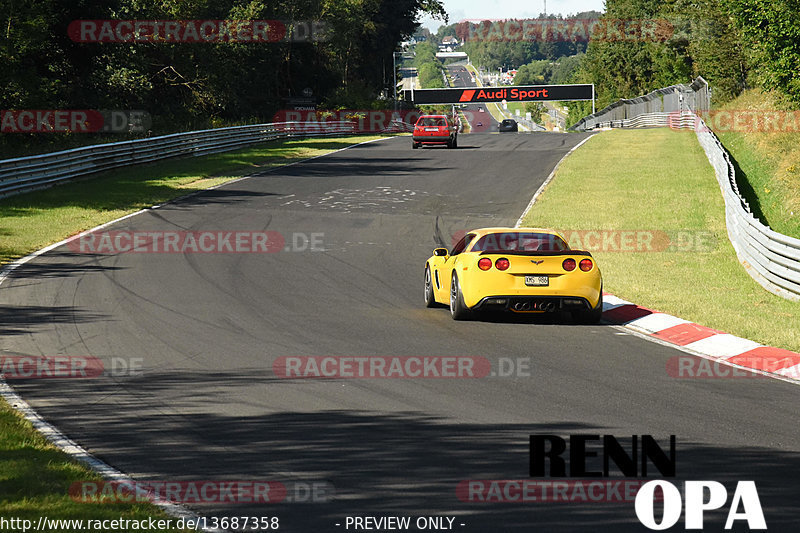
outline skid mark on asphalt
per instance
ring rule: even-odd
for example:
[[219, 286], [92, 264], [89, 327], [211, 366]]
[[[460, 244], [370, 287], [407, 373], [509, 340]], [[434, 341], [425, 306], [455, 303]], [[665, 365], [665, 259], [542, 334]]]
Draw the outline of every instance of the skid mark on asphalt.
[[282, 203], [281, 207], [298, 205], [307, 208], [316, 208], [340, 210], [346, 213], [356, 210], [379, 208], [395, 209], [409, 202], [430, 195], [426, 192], [407, 189], [398, 189], [390, 187], [377, 187], [369, 189], [338, 189], [326, 192], [316, 198], [312, 197], [308, 199], [295, 199]]

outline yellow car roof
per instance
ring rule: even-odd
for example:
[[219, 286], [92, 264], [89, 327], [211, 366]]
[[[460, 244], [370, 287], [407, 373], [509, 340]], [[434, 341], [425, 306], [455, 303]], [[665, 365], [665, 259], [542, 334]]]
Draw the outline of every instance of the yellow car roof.
[[481, 236], [491, 233], [523, 233], [534, 232], [555, 235], [560, 237], [560, 234], [556, 230], [542, 228], [522, 227], [490, 227], [486, 228], [475, 229], [466, 233], [473, 233], [480, 237]]

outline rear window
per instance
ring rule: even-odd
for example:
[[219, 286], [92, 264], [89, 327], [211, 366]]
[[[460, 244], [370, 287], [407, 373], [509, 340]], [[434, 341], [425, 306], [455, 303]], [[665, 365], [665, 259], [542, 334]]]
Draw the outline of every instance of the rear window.
[[442, 117], [421, 117], [416, 124], [419, 126], [447, 126], [446, 118]]
[[523, 232], [507, 232], [503, 233], [493, 233], [485, 235], [478, 240], [470, 251], [503, 252], [507, 251], [554, 252], [565, 251], [569, 249], [568, 245], [559, 237], [555, 235], [545, 233]]
[[501, 122], [505, 125], [513, 125], [515, 121], [511, 119], [505, 119]]

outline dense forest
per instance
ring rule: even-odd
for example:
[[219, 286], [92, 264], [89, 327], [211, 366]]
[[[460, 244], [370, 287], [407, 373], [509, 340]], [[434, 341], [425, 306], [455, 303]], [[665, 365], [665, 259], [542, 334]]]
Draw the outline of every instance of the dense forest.
[[[793, 0], [607, 0], [605, 19], [660, 19], [668, 21], [672, 28], [663, 40], [647, 42], [591, 40], [573, 80], [577, 83], [595, 83], [598, 96], [598, 109], [620, 98], [627, 98], [646, 93], [657, 88], [685, 82], [701, 74], [712, 87], [712, 105], [726, 103], [747, 88], [759, 87], [774, 92], [786, 107], [800, 107], [800, 2]], [[570, 118], [576, 120], [590, 111], [590, 104], [573, 104]]]
[[[453, 34], [464, 42], [463, 51], [467, 53], [473, 62], [491, 70], [516, 68], [537, 60], [555, 61], [562, 57], [572, 56], [583, 52], [587, 49], [588, 38], [569, 38], [565, 35], [556, 35], [554, 39], [552, 32], [547, 32], [547, 25], [559, 23], [564, 27], [573, 27], [576, 21], [598, 19], [602, 14], [593, 10], [572, 16], [567, 21], [560, 15], [541, 16], [533, 21], [522, 21], [512, 20], [504, 21], [460, 22], [440, 29], [437, 35]], [[524, 31], [528, 26], [523, 24], [527, 24], [539, 31]]]
[[[564, 16], [552, 15], [531, 21], [520, 20], [464, 21], [439, 28], [435, 36], [455, 35], [464, 42], [463, 49], [474, 63], [490, 70], [519, 68], [515, 84], [553, 83], [595, 83], [599, 109], [620, 98], [634, 97], [657, 88], [687, 82], [701, 74], [711, 85], [714, 105], [725, 103], [747, 88], [757, 87], [774, 91], [786, 107], [800, 107], [800, 2], [796, 0], [606, 0], [606, 13], [588, 12]], [[600, 28], [624, 27], [637, 22], [653, 31], [642, 33], [643, 38], [627, 38], [619, 33], [600, 32], [587, 40], [576, 22], [588, 19], [600, 20]], [[542, 36], [534, 30], [548, 22], [569, 28], [575, 35], [571, 38], [564, 34]], [[591, 103], [573, 103], [571, 117], [574, 121], [591, 112]]]
[[[38, 0], [34, 1], [0, 0], [0, 19], [4, 37], [0, 43], [0, 63], [4, 68], [0, 83], [0, 109], [142, 109], [152, 114], [154, 131], [160, 132], [253, 121], [268, 121], [290, 98], [313, 95], [317, 102], [333, 107], [369, 105], [382, 95], [392, 95], [392, 56], [397, 44], [418, 29], [418, 18], [426, 13], [447, 22], [440, 0]], [[106, 21], [270, 21], [270, 38], [257, 42], [235, 39], [188, 42], [152, 39], [135, 42], [84, 42], [76, 38], [78, 23], [85, 20]], [[322, 28], [318, 35], [308, 35], [307, 28]]]
[[[292, 99], [311, 95], [316, 103], [327, 108], [391, 106], [393, 56], [398, 43], [418, 31], [420, 15], [429, 14], [448, 23], [440, 0], [0, 0], [0, 19], [4, 38], [0, 42], [0, 109], [106, 109], [145, 110], [152, 118], [152, 130], [157, 133], [269, 120]], [[595, 83], [601, 107], [621, 97], [630, 97], [702, 75], [711, 83], [715, 103], [725, 102], [751, 86], [775, 91], [787, 106], [800, 106], [800, 11], [798, 0], [606, 0], [606, 13], [589, 12], [568, 16], [571, 20], [582, 19], [667, 21], [658, 40], [605, 39], [525, 39], [517, 35], [496, 35], [494, 22], [463, 22], [440, 27], [435, 37], [458, 36], [473, 62], [489, 69], [518, 68], [525, 83]], [[187, 42], [153, 39], [136, 42], [83, 42], [76, 38], [76, 22], [87, 21], [269, 21], [271, 33], [266, 41], [250, 42], [235, 39]], [[439, 69], [428, 65], [420, 75], [438, 84]], [[20, 141], [25, 135], [0, 136], [0, 144]], [[573, 116], [585, 114], [589, 104], [573, 104]], [[432, 56], [436, 49], [427, 44], [417, 48], [425, 56]], [[319, 34], [302, 33], [307, 27], [322, 28]]]

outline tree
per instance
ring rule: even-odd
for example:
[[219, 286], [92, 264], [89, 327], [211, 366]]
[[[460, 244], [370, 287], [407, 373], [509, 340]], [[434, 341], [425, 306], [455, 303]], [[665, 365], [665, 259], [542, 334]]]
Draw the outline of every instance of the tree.
[[796, 107], [800, 107], [800, 37], [800, 17], [798, 17], [798, 4], [796, 0], [732, 0], [728, 5], [736, 26], [742, 33], [747, 46], [752, 49], [753, 59], [759, 83], [765, 89], [777, 91]]
[[552, 72], [551, 62], [547, 60], [537, 60], [519, 67], [518, 71], [514, 79], [514, 85], [528, 85], [545, 84], [549, 83]]
[[[0, 40], [0, 62], [4, 70], [0, 83], [0, 109], [142, 109], [152, 114], [155, 132], [167, 132], [220, 124], [270, 120], [275, 112], [286, 105], [285, 99], [300, 95], [307, 87], [323, 102], [331, 98], [341, 105], [369, 102], [391, 88], [393, 56], [397, 44], [419, 30], [419, 15], [426, 13], [446, 22], [447, 16], [440, 0], [193, 0], [38, 0], [34, 1], [0, 0], [0, 19], [4, 39]], [[84, 19], [107, 20], [285, 20], [288, 33], [272, 42], [249, 43], [226, 41], [201, 43], [147, 42], [87, 43], [71, 41], [67, 29], [72, 21]], [[294, 41], [290, 32], [303, 21], [315, 21], [327, 26], [328, 32], [320, 38]], [[3, 136], [0, 142], [14, 142]]]

